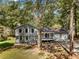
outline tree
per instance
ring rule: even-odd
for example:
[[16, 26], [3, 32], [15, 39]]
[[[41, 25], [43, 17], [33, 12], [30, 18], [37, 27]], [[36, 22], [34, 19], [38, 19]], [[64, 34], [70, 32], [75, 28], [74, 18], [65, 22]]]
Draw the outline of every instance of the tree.
[[[1, 10], [0, 10], [0, 15], [1, 17], [0, 17], [0, 24], [11, 28], [11, 29], [14, 29], [17, 26], [18, 23], [20, 23], [20, 24], [25, 24], [31, 21], [33, 17], [32, 17], [31, 12], [32, 12], [32, 7], [31, 7], [32, 6], [32, 3], [31, 2], [27, 2], [24, 6], [25, 6], [23, 9], [19, 9], [19, 3], [16, 2], [9, 2], [9, 4], [7, 5], [0, 6], [0, 8]], [[28, 8], [25, 8], [25, 7], [28, 7]], [[30, 6], [28, 7], [28, 6]], [[29, 8], [30, 7], [30, 8]]]
[[72, 56], [73, 50], [73, 46], [75, 35], [77, 35], [76, 30], [76, 13], [75, 15], [76, 11], [76, 2], [77, 1], [73, 0], [71, 9], [70, 16], [70, 52]]
[[[70, 27], [67, 29], [71, 30], [70, 31], [69, 35], [70, 33], [70, 52], [71, 56], [73, 52], [73, 47], [74, 43], [73, 45], [74, 39], [74, 37], [78, 36], [77, 35], [77, 30], [78, 30], [76, 26], [79, 26], [77, 25], [78, 19], [77, 21], [78, 17], [77, 19], [78, 15], [76, 12], [78, 10], [77, 6], [78, 6], [77, 2], [78, 3], [77, 1], [79, 0], [72, 0], [74, 1], [70, 0], [59, 0], [58, 3], [58, 7], [60, 10], [62, 20], [63, 19], [69, 22], [67, 23], [68, 25], [67, 27]], [[69, 20], [67, 20], [68, 17]], [[64, 23], [65, 23], [65, 22], [64, 21]], [[69, 25], [70, 24], [70, 26]]]
[[40, 11], [41, 6], [40, 5], [40, 0], [36, 0], [36, 3], [34, 13], [38, 13], [34, 15], [36, 18], [38, 23], [37, 24], [38, 28], [39, 26], [38, 38], [38, 48], [41, 49], [42, 42], [41, 37], [41, 27], [42, 29], [41, 22], [42, 16], [44, 13], [41, 14]]
[[[39, 27], [39, 31], [38, 36], [39, 34], [38, 39], [38, 46], [41, 50], [42, 41], [41, 43], [41, 29], [45, 26], [52, 26], [53, 14], [53, 7], [55, 6], [51, 5], [55, 2], [51, 1], [50, 3], [50, 0], [45, 0], [45, 4], [44, 2], [42, 5], [40, 0], [36, 0], [36, 4], [35, 2], [33, 13], [34, 11], [34, 19], [35, 17], [37, 24], [38, 29]], [[52, 3], [51, 4], [51, 2], [52, 2]]]

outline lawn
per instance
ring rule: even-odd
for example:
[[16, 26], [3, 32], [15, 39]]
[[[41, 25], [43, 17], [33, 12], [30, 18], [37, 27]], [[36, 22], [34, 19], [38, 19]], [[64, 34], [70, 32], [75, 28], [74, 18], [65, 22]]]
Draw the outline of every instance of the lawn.
[[[15, 42], [15, 39], [11, 38], [7, 40], [3, 41], [0, 42], [0, 49], [2, 50], [0, 51], [0, 59], [41, 59], [40, 57], [42, 57], [42, 55], [39, 55], [40, 54], [35, 52], [36, 50], [34, 51], [32, 48], [31, 49], [25, 49], [25, 48], [9, 48], [9, 49], [4, 50], [5, 48], [13, 46]], [[4, 51], [3, 50], [4, 50]]]
[[25, 49], [27, 50], [20, 48], [22, 49], [12, 48], [14, 49], [10, 49], [5, 51], [0, 54], [0, 59], [42, 59], [43, 55], [40, 55], [37, 53], [32, 49]]
[[63, 55], [62, 56], [58, 53], [57, 55], [57, 53], [55, 54], [51, 53], [53, 54], [50, 54], [46, 52], [43, 51], [39, 52], [40, 51], [36, 48], [27, 49], [21, 48], [17, 49], [19, 48], [12, 48], [14, 49], [9, 49], [5, 51], [3, 51], [0, 55], [0, 59], [58, 59], [56, 58], [61, 59], [67, 59], [67, 56]]
[[[61, 53], [63, 53], [61, 54], [66, 53], [64, 50], [60, 51], [61, 50], [57, 48], [55, 49], [54, 49], [56, 45], [57, 47], [56, 43], [55, 46], [53, 43], [54, 46], [52, 52], [53, 50], [52, 54], [52, 58], [51, 55], [45, 53], [48, 53], [44, 51], [40, 52], [39, 51], [36, 46], [36, 48], [33, 48], [22, 47], [18, 48], [11, 48], [4, 50], [3, 49], [9, 47], [13, 46], [15, 42], [15, 39], [11, 38], [13, 39], [9, 39], [5, 41], [1, 41], [0, 44], [0, 49], [1, 49], [3, 50], [1, 51], [0, 52], [0, 59], [55, 59], [55, 56], [56, 58], [59, 54], [60, 57]], [[65, 58], [64, 54], [63, 57]], [[58, 57], [60, 59], [62, 58], [60, 58]], [[61, 55], [61, 57], [62, 57], [62, 56]]]

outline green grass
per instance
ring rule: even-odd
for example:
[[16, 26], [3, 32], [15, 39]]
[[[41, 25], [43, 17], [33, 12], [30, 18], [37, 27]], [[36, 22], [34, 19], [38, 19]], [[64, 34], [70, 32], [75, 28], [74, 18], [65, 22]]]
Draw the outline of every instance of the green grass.
[[1, 49], [10, 47], [14, 45], [13, 43], [2, 43], [4, 44], [0, 44], [0, 47]]
[[10, 49], [6, 51], [4, 51], [4, 52], [0, 54], [0, 59], [41, 59], [42, 55], [41, 57], [38, 53], [32, 51], [32, 49], [27, 50], [23, 49], [19, 49], [15, 48], [14, 49]]
[[0, 41], [0, 49], [1, 49], [13, 46], [15, 42], [15, 40], [13, 39], [8, 40], [8, 39], [4, 41]]

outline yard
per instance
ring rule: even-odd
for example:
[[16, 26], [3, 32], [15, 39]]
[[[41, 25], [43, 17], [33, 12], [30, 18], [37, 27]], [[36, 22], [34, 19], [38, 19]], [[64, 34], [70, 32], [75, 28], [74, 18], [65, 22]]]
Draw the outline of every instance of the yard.
[[[15, 41], [15, 39], [14, 38], [10, 38], [4, 41], [0, 41], [0, 59], [27, 59], [25, 58], [30, 59], [40, 59], [41, 55], [39, 55], [38, 53], [34, 53], [36, 52], [32, 50], [34, 49], [30, 49], [18, 48], [9, 48], [14, 45]], [[5, 49], [8, 48], [10, 49]]]
[[[40, 54], [35, 51], [38, 49], [33, 50], [35, 49], [28, 49], [23, 47], [21, 48], [11, 48], [14, 44], [15, 43], [15, 39], [11, 37], [10, 38], [6, 39], [8, 40], [0, 41], [0, 59], [27, 59], [25, 58], [29, 59], [41, 59], [42, 57], [43, 54]], [[10, 49], [7, 49], [8, 48]], [[41, 58], [40, 58], [40, 57], [41, 57]]]
[[66, 59], [68, 57], [64, 55], [62, 55], [58, 54], [60, 53], [52, 54], [54, 53], [51, 54], [44, 51], [40, 51], [36, 48], [29, 49], [19, 48], [21, 49], [15, 48], [11, 49], [9, 49], [5, 51], [0, 54], [0, 59], [56, 59], [54, 58], [58, 59], [62, 59], [65, 58]]
[[[52, 43], [52, 46], [53, 47], [51, 53], [46, 52], [48, 49], [47, 50], [45, 50], [46, 48], [45, 49], [43, 48], [44, 50], [43, 50], [40, 52], [36, 46], [35, 48], [26, 48], [26, 47], [20, 47], [20, 48], [10, 48], [11, 47], [14, 45], [15, 42], [15, 39], [14, 38], [9, 38], [8, 40], [2, 41], [0, 42], [0, 49], [2, 50], [0, 51], [0, 59], [54, 59], [54, 58], [59, 58], [60, 57], [60, 58], [65, 58], [66, 56], [65, 55], [68, 54], [60, 46], [59, 48], [56, 48], [56, 46], [58, 47], [58, 45], [56, 45], [55, 43]], [[9, 47], [9, 49], [5, 49], [5, 48]], [[47, 43], [43, 45], [47, 45]], [[62, 53], [63, 55], [61, 56]], [[44, 46], [43, 47], [44, 47]], [[4, 49], [5, 49], [5, 50]], [[50, 50], [50, 49], [49, 49]], [[64, 54], [63, 54], [64, 53]]]
[[[42, 55], [40, 55], [34, 51], [32, 50], [34, 49], [30, 49], [26, 50], [21, 48], [21, 49], [14, 48], [12, 49], [7, 50], [0, 54], [0, 59], [43, 59], [42, 58]], [[41, 58], [40, 58], [40, 57], [41, 57]]]

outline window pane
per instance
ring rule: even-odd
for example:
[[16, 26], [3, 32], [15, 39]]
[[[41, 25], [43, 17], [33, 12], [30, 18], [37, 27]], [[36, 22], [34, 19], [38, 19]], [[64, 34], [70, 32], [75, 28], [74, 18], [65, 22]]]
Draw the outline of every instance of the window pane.
[[28, 40], [28, 36], [26, 36], [26, 40]]
[[34, 29], [32, 29], [32, 33], [34, 33]]
[[46, 33], [45, 36], [45, 38], [49, 38], [49, 34]]
[[19, 33], [23, 32], [22, 31], [22, 29], [19, 29]]
[[20, 36], [20, 40], [22, 40], [22, 36]]
[[28, 31], [28, 29], [25, 29], [26, 34]]
[[16, 36], [16, 39], [19, 39], [19, 36]]

